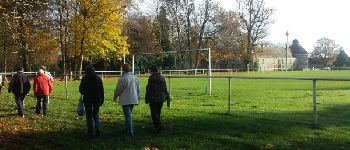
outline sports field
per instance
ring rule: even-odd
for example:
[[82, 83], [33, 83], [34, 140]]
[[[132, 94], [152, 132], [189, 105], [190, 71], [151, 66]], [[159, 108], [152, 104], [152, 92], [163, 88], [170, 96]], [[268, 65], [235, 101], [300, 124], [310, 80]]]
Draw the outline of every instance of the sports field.
[[[227, 115], [228, 79], [212, 79], [213, 91], [211, 96], [207, 95], [207, 79], [171, 79], [171, 88], [172, 108], [163, 107], [162, 119], [166, 127], [161, 133], [156, 133], [151, 123], [149, 108], [142, 99], [140, 104], [134, 108], [133, 116], [135, 135], [133, 139], [125, 137], [122, 132], [124, 128], [124, 120], [121, 109], [116, 102], [112, 101], [113, 91], [117, 82], [117, 78], [104, 79], [105, 93], [105, 102], [100, 111], [100, 116], [102, 123], [102, 132], [100, 137], [96, 139], [89, 139], [86, 133], [86, 121], [84, 117], [78, 117], [75, 112], [79, 94], [78, 89], [79, 81], [69, 81], [68, 86], [68, 100], [65, 99], [64, 82], [56, 80], [54, 84], [54, 91], [50, 98], [49, 111], [49, 117], [40, 116], [35, 114], [35, 101], [32, 92], [27, 97], [25, 103], [25, 118], [20, 118], [16, 116], [15, 103], [12, 94], [6, 93], [7, 89], [0, 95], [0, 149], [138, 149], [256, 149], [350, 149], [350, 81], [317, 81], [317, 100], [319, 128], [315, 129], [309, 127], [313, 120], [312, 81], [296, 80], [248, 79], [232, 79], [232, 94], [231, 113]], [[264, 76], [295, 77], [322, 77], [341, 78], [350, 77], [350, 71], [292, 71], [288, 72], [263, 72], [212, 74], [217, 75]], [[140, 78], [143, 97], [148, 78]]]

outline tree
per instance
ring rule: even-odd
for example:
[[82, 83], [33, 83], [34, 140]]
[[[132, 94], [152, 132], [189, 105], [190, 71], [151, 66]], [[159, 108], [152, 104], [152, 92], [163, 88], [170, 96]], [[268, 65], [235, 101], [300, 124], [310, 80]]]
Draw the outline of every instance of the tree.
[[159, 16], [157, 20], [159, 22], [160, 40], [160, 45], [163, 51], [170, 51], [171, 49], [171, 45], [169, 36], [170, 34], [170, 24], [168, 19], [167, 18], [167, 14], [166, 9], [162, 6], [161, 8], [160, 6], [160, 11]]
[[345, 51], [344, 52], [343, 48], [340, 48], [340, 50], [337, 56], [336, 57], [335, 66], [338, 67], [345, 67], [349, 65], [349, 58]]
[[160, 34], [159, 29], [160, 29], [158, 20], [156, 19], [152, 19], [152, 17], [143, 15], [140, 13], [136, 13], [132, 14], [128, 14], [126, 24], [124, 27], [123, 35], [127, 36], [128, 37], [127, 41], [130, 46], [130, 53], [135, 54], [136, 56], [136, 62], [138, 69], [142, 72], [144, 72], [150, 63], [151, 64], [148, 59], [152, 59], [146, 55], [142, 55], [142, 53], [156, 53], [162, 51], [160, 43]]
[[[152, 30], [154, 41], [156, 48], [155, 52], [162, 50], [163, 51], [172, 50], [177, 51], [179, 55], [175, 57], [171, 57], [165, 60], [173, 61], [180, 68], [197, 68], [199, 64], [203, 65], [200, 67], [205, 67], [205, 58], [206, 56], [199, 53], [185, 50], [192, 50], [210, 47], [213, 51], [216, 51], [218, 58], [228, 54], [231, 57], [223, 57], [227, 60], [236, 57], [241, 61], [238, 57], [242, 57], [241, 47], [245, 47], [242, 41], [246, 41], [246, 33], [241, 33], [241, 25], [237, 17], [237, 13], [233, 12], [227, 12], [218, 3], [213, 0], [204, 0], [198, 1], [197, 5], [195, 0], [154, 0], [152, 10], [147, 14], [153, 14], [153, 16], [147, 16], [154, 18], [152, 22]], [[129, 34], [128, 37], [132, 38], [135, 37]], [[144, 49], [142, 45], [141, 44], [139, 49]], [[170, 61], [166, 64], [172, 64]], [[145, 25], [147, 29], [149, 25]], [[164, 66], [169, 67], [169, 65]]]
[[252, 60], [252, 55], [255, 51], [255, 47], [258, 41], [266, 37], [268, 33], [267, 30], [269, 25], [273, 22], [271, 17], [274, 11], [272, 8], [266, 7], [265, 0], [237, 0], [238, 6], [238, 16], [241, 21], [242, 25], [243, 32], [246, 32], [247, 40], [247, 49], [246, 49], [248, 57], [249, 60], [246, 62], [250, 63]]
[[130, 52], [134, 54], [145, 53], [153, 52], [158, 51], [160, 50], [160, 46], [156, 44], [157, 43], [153, 40], [156, 38], [153, 33], [154, 23], [153, 25], [152, 19], [151, 17], [142, 15], [137, 13], [138, 14], [130, 14], [127, 16], [126, 25], [124, 26], [123, 35], [127, 36], [128, 38], [127, 42], [130, 46]]
[[335, 42], [335, 41], [325, 37], [318, 40], [317, 40], [315, 48], [314, 46], [314, 50], [311, 54], [310, 58], [320, 59], [322, 67], [326, 67], [331, 65], [334, 64], [336, 56], [336, 50], [338, 47], [338, 46]]
[[[239, 66], [240, 62], [239, 63], [240, 57], [244, 54], [241, 47], [240, 26], [239, 22], [236, 18], [236, 13], [232, 11], [228, 11], [230, 12], [222, 12], [218, 14], [217, 15], [219, 23], [215, 30], [217, 31], [214, 35], [215, 39], [214, 40], [214, 45], [213, 49], [216, 50], [218, 58], [219, 61], [223, 62], [222, 66], [231, 67], [229, 66], [234, 67]], [[213, 58], [212, 58], [214, 61], [214, 52], [216, 51], [213, 51]], [[230, 65], [231, 62], [234, 65]]]
[[53, 27], [54, 25], [54, 30], [58, 36], [57, 39], [57, 43], [58, 41], [62, 62], [62, 73], [65, 74], [69, 71], [68, 70], [67, 68], [71, 68], [72, 67], [68, 66], [69, 57], [69, 42], [73, 41], [72, 36], [69, 35], [69, 28], [70, 30], [69, 24], [72, 19], [74, 10], [74, 8], [77, 8], [78, 2], [77, 0], [50, 0], [50, 11], [53, 15], [52, 19], [54, 22]]
[[[197, 15], [197, 19], [195, 20], [196, 24], [197, 31], [199, 31], [198, 36], [197, 49], [206, 48], [209, 46], [207, 45], [203, 45], [210, 40], [214, 40], [216, 37], [215, 36], [218, 31], [217, 25], [218, 27], [220, 23], [219, 18], [218, 16], [217, 18], [217, 14], [222, 14], [224, 10], [223, 9], [223, 8], [219, 6], [219, 4], [214, 2], [211, 0], [204, 0], [203, 2], [198, 9]], [[199, 58], [199, 51], [196, 51], [195, 62], [195, 68], [198, 68]]]
[[[189, 9], [193, 2], [193, 0], [167, 0], [163, 1], [160, 2], [162, 2], [162, 6], [164, 7], [169, 18], [168, 18], [171, 26], [172, 26], [170, 31], [171, 33], [172, 49], [176, 51], [180, 52], [180, 59], [182, 68], [186, 67], [190, 67], [192, 62], [192, 56], [182, 51], [190, 49], [191, 43], [189, 43], [188, 36], [192, 36], [189, 29], [191, 28], [191, 24], [188, 19], [189, 19], [191, 14], [192, 14], [193, 9]], [[190, 62], [191, 63], [186, 63], [186, 62]]]
[[292, 56], [295, 57], [296, 57], [296, 54], [307, 54], [307, 51], [300, 45], [298, 40], [296, 38], [294, 41], [293, 39], [292, 46], [291, 44], [290, 48], [292, 52]]
[[49, 21], [49, 15], [46, 10], [48, 10], [48, 5], [47, 0], [41, 0], [11, 1], [7, 0], [0, 2], [0, 11], [1, 21], [6, 22], [6, 24], [1, 24], [5, 27], [4, 34], [6, 39], [11, 39], [13, 45], [11, 49], [11, 52], [18, 54], [17, 62], [12, 62], [12, 64], [19, 64], [23, 66], [26, 71], [28, 71], [30, 66], [30, 56], [34, 50], [32, 49], [31, 45], [33, 42], [30, 37], [34, 35], [36, 32], [41, 30], [46, 27], [50, 26]]
[[127, 55], [129, 53], [128, 49], [129, 45], [127, 43], [127, 37], [122, 35], [122, 28], [125, 22], [125, 18], [123, 17], [123, 13], [125, 13], [125, 7], [127, 3], [125, 1], [103, 0], [96, 1], [94, 0], [80, 0], [79, 10], [79, 14], [74, 17], [73, 26], [76, 26], [77, 30], [77, 39], [79, 43], [79, 50], [80, 48], [79, 57], [79, 74], [81, 74], [84, 58], [92, 65], [94, 59], [101, 59], [105, 61], [109, 61], [115, 59], [121, 58], [123, 55]]

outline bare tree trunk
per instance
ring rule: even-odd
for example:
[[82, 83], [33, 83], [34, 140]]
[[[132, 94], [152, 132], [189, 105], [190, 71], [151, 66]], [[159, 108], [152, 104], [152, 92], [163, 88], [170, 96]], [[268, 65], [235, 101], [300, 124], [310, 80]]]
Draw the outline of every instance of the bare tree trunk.
[[64, 45], [65, 61], [65, 65], [66, 63], [65, 67], [66, 73], [68, 72], [69, 73], [71, 68], [70, 63], [70, 61], [68, 51], [68, 25], [67, 21], [69, 18], [69, 10], [67, 5], [67, 1], [65, 1], [65, 3], [66, 7], [65, 5], [66, 10], [65, 8], [66, 12], [66, 17], [64, 23], [65, 26], [64, 31]]
[[[78, 71], [78, 61], [79, 63], [78, 56], [78, 42], [77, 29], [78, 31], [77, 26], [74, 26], [74, 69], [73, 69], [75, 72]], [[78, 14], [78, 12], [76, 11], [74, 11], [74, 16], [77, 16]], [[78, 22], [78, 20], [75, 20], [76, 25]]]
[[[201, 26], [199, 35], [197, 49], [199, 49], [202, 48], [203, 40], [202, 42], [204, 34], [204, 30], [209, 19], [209, 2], [210, 1], [206, 0], [205, 5], [205, 10], [204, 19]], [[198, 68], [199, 52], [198, 50], [196, 52], [195, 66], [196, 70]]]
[[6, 69], [7, 65], [7, 61], [6, 58], [7, 48], [6, 41], [7, 43], [5, 36], [5, 31], [6, 33], [4, 26], [3, 28], [3, 34], [2, 32], [3, 36], [3, 59], [4, 63], [3, 70], [6, 74], [7, 67]]
[[85, 22], [85, 17], [84, 15], [83, 29], [84, 29], [82, 37], [80, 41], [80, 49], [79, 60], [80, 58], [79, 63], [79, 79], [83, 78], [82, 77], [83, 63], [84, 54], [84, 50], [85, 38], [87, 30]]
[[26, 55], [27, 51], [27, 44], [25, 40], [25, 35], [23, 34], [25, 34], [23, 21], [21, 18], [20, 25], [21, 34], [20, 38], [21, 42], [20, 40], [21, 44], [20, 43], [21, 47], [21, 52], [20, 54], [22, 59], [21, 60], [22, 66], [23, 66], [25, 71], [28, 71], [28, 61], [26, 56], [28, 55]]
[[79, 74], [79, 79], [83, 78], [82, 77], [82, 72], [83, 68], [82, 70], [83, 66], [83, 58], [84, 44], [85, 38], [83, 38], [85, 37], [81, 38], [80, 44], [81, 48], [80, 47], [79, 62], [79, 72], [78, 76]]
[[83, 29], [82, 38], [80, 40], [80, 49], [79, 60], [80, 58], [79, 63], [79, 79], [82, 79], [83, 62], [84, 57], [83, 54], [84, 56], [84, 51], [85, 39], [87, 31], [88, 30], [86, 26], [86, 16], [84, 15], [87, 15], [83, 13]]
[[64, 74], [68, 73], [66, 71], [66, 51], [64, 50], [63, 33], [64, 35], [63, 30], [63, 9], [64, 9], [63, 7], [62, 0], [58, 0], [59, 4], [59, 28], [60, 32], [59, 30], [60, 42], [60, 50], [62, 54], [62, 59], [63, 63], [62, 61], [63, 67], [63, 74]]
[[[190, 32], [191, 25], [190, 16], [191, 12], [190, 8], [187, 8], [187, 12], [186, 16], [187, 26], [186, 30], [187, 34], [186, 32], [187, 36], [187, 43], [186, 41], [187, 45], [187, 49], [189, 50], [191, 49], [190, 36], [191, 35]], [[191, 55], [190, 53], [190, 66], [193, 67], [192, 62], [192, 53], [190, 50]], [[189, 7], [188, 5], [187, 7]]]

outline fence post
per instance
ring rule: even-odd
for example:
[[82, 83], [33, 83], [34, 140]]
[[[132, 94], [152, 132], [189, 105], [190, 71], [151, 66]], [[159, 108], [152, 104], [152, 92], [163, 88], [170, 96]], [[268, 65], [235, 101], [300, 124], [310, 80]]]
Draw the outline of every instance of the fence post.
[[[73, 77], [73, 72], [71, 71], [69, 76], [70, 80], [71, 81]], [[79, 78], [80, 78], [80, 77], [79, 76]]]
[[316, 79], [311, 80], [313, 81], [313, 108], [314, 118], [313, 125], [316, 126], [317, 124], [317, 107], [316, 92]]
[[212, 49], [208, 48], [208, 76], [211, 77], [207, 79], [209, 79], [209, 84], [208, 82], [209, 89], [208, 87], [209, 91], [208, 92], [210, 96], [212, 93], [212, 77], [211, 79], [212, 73], [211, 68], [212, 70], [211, 65], [211, 50]]
[[231, 79], [229, 76], [229, 86], [228, 91], [229, 89], [228, 94], [228, 113], [232, 112], [231, 111], [231, 93], [232, 87], [231, 83]]
[[168, 77], [169, 81], [168, 79], [168, 88], [169, 100], [167, 100], [167, 107], [170, 108], [171, 108], [171, 104], [170, 100], [171, 94], [171, 89], [170, 82], [171, 84], [170, 80], [171, 82], [171, 77]]
[[67, 87], [68, 89], [67, 85], [67, 81], [68, 79], [67, 75], [64, 75], [65, 81], [65, 97], [67, 101], [68, 99], [68, 90]]

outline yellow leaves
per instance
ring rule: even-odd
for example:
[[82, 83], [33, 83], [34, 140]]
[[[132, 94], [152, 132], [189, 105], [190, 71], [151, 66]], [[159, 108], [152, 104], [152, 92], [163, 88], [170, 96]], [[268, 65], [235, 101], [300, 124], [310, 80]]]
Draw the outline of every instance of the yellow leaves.
[[274, 145], [269, 143], [265, 145], [264, 144], [264, 148], [270, 150], [274, 149]]
[[79, 14], [75, 19], [73, 23], [77, 30], [76, 32], [79, 38], [84, 40], [83, 47], [84, 45], [83, 53], [87, 56], [101, 58], [107, 60], [110, 58], [118, 57], [118, 56], [129, 53], [128, 49], [129, 45], [127, 43], [127, 37], [122, 35], [122, 29], [125, 22], [125, 18], [121, 15], [125, 8], [126, 7], [116, 7], [119, 6], [124, 6], [125, 2], [121, 1], [109, 0], [80, 0], [82, 7], [86, 12]]
[[161, 150], [155, 146], [151, 147], [152, 148], [148, 147], [145, 147], [144, 150]]

